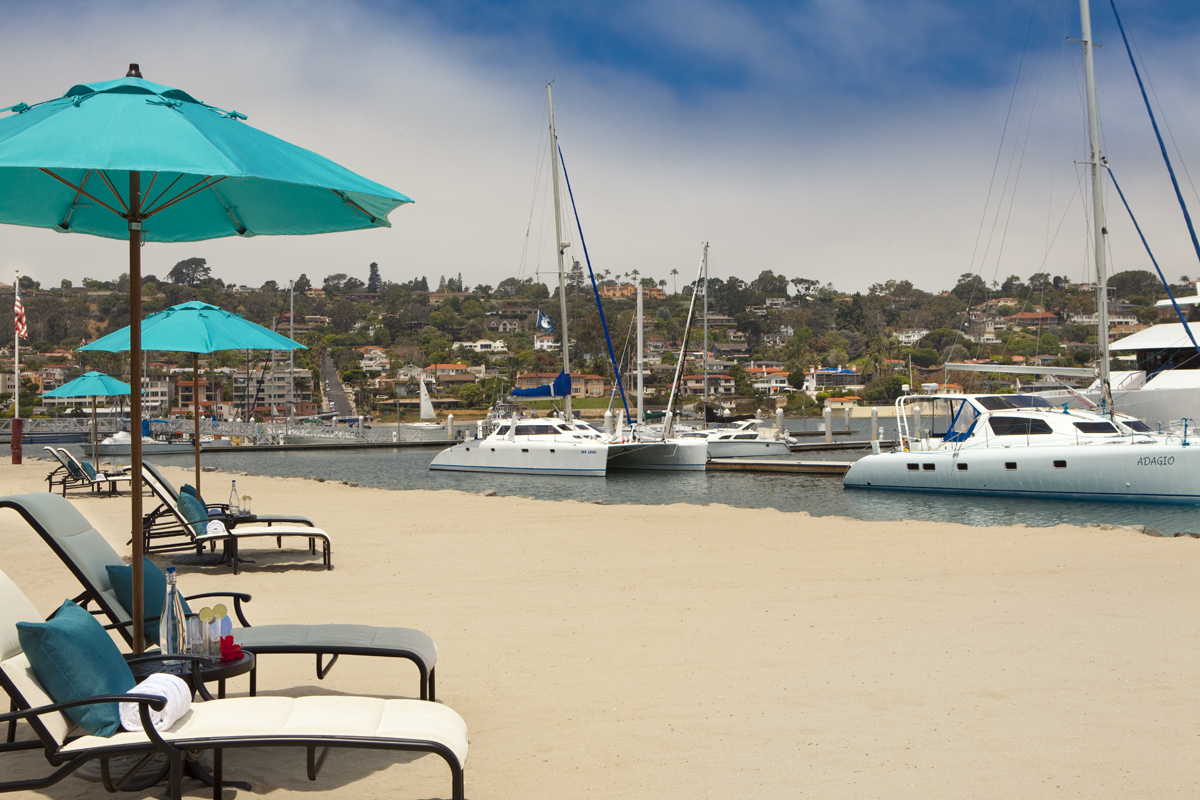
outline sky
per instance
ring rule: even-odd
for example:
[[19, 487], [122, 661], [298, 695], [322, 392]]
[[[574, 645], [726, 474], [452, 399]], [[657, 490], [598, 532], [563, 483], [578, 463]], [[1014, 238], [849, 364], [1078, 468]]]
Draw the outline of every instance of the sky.
[[[365, 279], [371, 262], [391, 281], [461, 275], [468, 287], [516, 277], [556, 281], [548, 182], [546, 83], [552, 80], [557, 129], [594, 271], [667, 279], [668, 290], [694, 279], [704, 241], [710, 243], [710, 273], [750, 280], [765, 269], [858, 292], [886, 280], [907, 280], [928, 291], [950, 288], [963, 273], [976, 272], [989, 282], [1041, 272], [1091, 279], [1084, 168], [1074, 163], [1087, 157], [1079, 48], [1076, 0], [891, 0], [515, 2], [288, 1], [0, 2], [6, 45], [0, 49], [0, 107], [58, 97], [76, 83], [121, 77], [135, 60], [146, 78], [248, 116], [248, 124], [315, 151], [416, 200], [392, 213], [390, 229], [306, 237], [262, 237], [145, 247], [142, 273], [163, 276], [182, 258], [204, 257], [216, 278], [242, 285], [343, 273]], [[1106, 0], [1093, 0], [1104, 150], [1169, 278], [1200, 271]], [[1125, 1], [1124, 8], [1188, 202], [1200, 209], [1189, 171], [1200, 181], [1200, 25], [1200, 4], [1178, 0]], [[127, 246], [121, 242], [0, 226], [0, 282], [19, 270], [46, 284], [115, 277], [126, 270]], [[1111, 270], [1152, 268], [1114, 194], [1108, 212]], [[572, 257], [585, 260], [574, 229]]]

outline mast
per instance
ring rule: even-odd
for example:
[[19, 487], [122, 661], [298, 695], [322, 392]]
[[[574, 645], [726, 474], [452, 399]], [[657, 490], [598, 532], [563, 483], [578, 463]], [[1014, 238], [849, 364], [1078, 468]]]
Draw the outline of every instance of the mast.
[[1095, 47], [1092, 37], [1089, 0], [1080, 0], [1081, 30], [1084, 60], [1084, 68], [1092, 181], [1093, 224], [1096, 268], [1098, 281], [1098, 297], [1097, 301], [1101, 396], [1101, 405], [1104, 410], [1112, 412], [1109, 363], [1108, 318], [1108, 300], [1105, 249], [1107, 230], [1105, 225], [1101, 177], [1102, 159], [1100, 147], [1098, 115], [1093, 52]]
[[639, 283], [636, 289], [637, 293], [636, 298], [637, 350], [637, 402], [636, 421], [641, 424], [644, 420], [643, 407], [643, 314], [643, 288]]
[[708, 250], [709, 246], [706, 241], [703, 248], [704, 300], [703, 313], [704, 331], [703, 398], [704, 428], [708, 428], [709, 374], [708, 368], [709, 352], [708, 323]]
[[[561, 321], [561, 346], [563, 370], [570, 380], [569, 332], [567, 318], [568, 311], [565, 286], [564, 251], [571, 244], [563, 239], [562, 221], [560, 210], [559, 170], [558, 149], [553, 110], [551, 84], [547, 83], [547, 91], [549, 114], [550, 144], [552, 159], [552, 178], [557, 249]], [[567, 420], [573, 424], [572, 403], [572, 392], [568, 392], [565, 401], [565, 411]]]

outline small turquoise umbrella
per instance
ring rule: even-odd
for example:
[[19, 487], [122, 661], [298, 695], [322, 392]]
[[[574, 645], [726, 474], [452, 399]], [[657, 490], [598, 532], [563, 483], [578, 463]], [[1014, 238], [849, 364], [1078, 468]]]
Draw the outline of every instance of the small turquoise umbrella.
[[[173, 306], [145, 318], [140, 325], [142, 350], [200, 353], [211, 353], [223, 350], [287, 350], [306, 349], [303, 345], [248, 320], [240, 315], [207, 303], [193, 301]], [[83, 351], [125, 352], [130, 349], [130, 327], [126, 327], [79, 348]]]
[[[303, 345], [217, 306], [193, 300], [146, 317], [141, 326], [141, 350], [185, 352], [193, 353], [194, 403], [195, 489], [200, 490], [200, 419], [198, 367], [198, 354], [225, 350], [285, 350], [306, 349]], [[79, 348], [83, 351], [121, 352], [130, 350], [131, 327], [126, 327]]]
[[[246, 115], [200, 102], [187, 92], [144, 80], [136, 63], [123, 79], [74, 85], [61, 97], [34, 104], [18, 103], [0, 112], [0, 147], [0, 223], [49, 228], [62, 233], [80, 233], [129, 240], [130, 342], [131, 385], [141, 386], [141, 246], [147, 242], [189, 242], [229, 236], [295, 235], [389, 227], [388, 213], [411, 200], [407, 196], [356, 174], [323, 157], [248, 126]], [[134, 490], [130, 501], [133, 566], [133, 648], [141, 653], [143, 637], [142, 558], [144, 549], [141, 491]], [[131, 480], [136, 488], [141, 482], [141, 438], [133, 435]], [[136, 432], [141, 424], [141, 394], [131, 394], [131, 419]]]
[[98, 428], [96, 409], [96, 397], [124, 396], [130, 394], [131, 389], [129, 385], [103, 373], [91, 371], [43, 395], [43, 397], [73, 398], [78, 397], [91, 397], [93, 429], [92, 444], [93, 464], [98, 464], [98, 452], [97, 448]]

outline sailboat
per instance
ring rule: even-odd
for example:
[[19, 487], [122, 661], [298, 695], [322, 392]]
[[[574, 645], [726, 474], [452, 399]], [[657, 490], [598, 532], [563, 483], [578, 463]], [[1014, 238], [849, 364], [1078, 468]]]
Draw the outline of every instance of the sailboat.
[[397, 424], [397, 441], [434, 441], [448, 439], [447, 425], [438, 419], [430, 398], [425, 378], [421, 375], [418, 379], [420, 403], [420, 416], [418, 422]]
[[[1115, 411], [1112, 403], [1107, 320], [1106, 228], [1104, 215], [1102, 173], [1090, 13], [1088, 0], [1080, 0], [1090, 152], [1094, 247], [1098, 281], [1100, 402], [1085, 410], [1054, 406], [1046, 399], [1038, 396], [938, 394], [902, 397], [895, 404], [901, 444], [891, 452], [870, 454], [854, 463], [844, 477], [844, 487], [1063, 499], [1200, 505], [1200, 450], [1185, 426], [1180, 434], [1154, 435], [1143, 422]], [[929, 429], [923, 428], [923, 415], [931, 416]]]
[[547, 84], [553, 193], [559, 285], [562, 371], [552, 382], [543, 386], [513, 389], [510, 395], [519, 400], [547, 399], [564, 401], [561, 415], [539, 418], [520, 418], [516, 412], [506, 421], [496, 421], [490, 432], [439, 452], [430, 465], [430, 469], [437, 470], [562, 476], [604, 477], [610, 469], [681, 470], [704, 470], [707, 456], [703, 448], [690, 443], [668, 442], [652, 443], [625, 441], [622, 435], [613, 436], [575, 417], [573, 413], [566, 284], [565, 251], [571, 246], [564, 236], [560, 199], [558, 142], [555, 129], [551, 87]]

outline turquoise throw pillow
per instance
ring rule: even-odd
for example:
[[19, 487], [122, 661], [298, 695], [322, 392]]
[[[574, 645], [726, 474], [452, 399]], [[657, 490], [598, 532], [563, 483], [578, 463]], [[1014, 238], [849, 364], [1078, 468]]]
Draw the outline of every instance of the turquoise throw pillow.
[[[144, 631], [147, 642], [162, 644], [158, 641], [158, 628], [166, 593], [167, 583], [165, 573], [153, 562], [144, 557], [143, 564], [144, 609], [145, 614]], [[118, 600], [127, 613], [132, 614], [133, 595], [132, 565], [107, 565], [106, 569], [111, 584]], [[180, 596], [185, 616], [192, 613], [186, 601]]]
[[[20, 644], [37, 678], [53, 701], [61, 703], [102, 695], [123, 694], [135, 686], [135, 679], [116, 645], [96, 619], [71, 601], [66, 600], [53, 619], [41, 623], [17, 622], [17, 628]], [[88, 734], [110, 737], [121, 728], [117, 703], [106, 703], [68, 709], [65, 713]]]
[[198, 537], [205, 534], [209, 518], [207, 507], [190, 494], [183, 493], [179, 495], [178, 507], [182, 516], [191, 526]]
[[192, 485], [185, 483], [181, 489], [181, 495], [186, 494], [193, 497], [203, 506], [207, 509], [208, 505], [204, 499]]
[[94, 480], [97, 476], [97, 472], [94, 468], [89, 462], [83, 461], [81, 465], [84, 471], [90, 479]]

